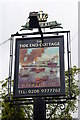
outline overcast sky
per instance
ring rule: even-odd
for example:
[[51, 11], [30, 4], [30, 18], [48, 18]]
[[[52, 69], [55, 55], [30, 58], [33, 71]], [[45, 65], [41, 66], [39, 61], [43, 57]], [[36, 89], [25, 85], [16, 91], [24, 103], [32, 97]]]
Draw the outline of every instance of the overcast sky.
[[[71, 41], [72, 51], [72, 65], [77, 65], [78, 63], [78, 0], [0, 0], [0, 43], [1, 43], [11, 37], [10, 36], [10, 35], [15, 33], [20, 30], [21, 26], [25, 24], [29, 14], [29, 12], [34, 11], [38, 11], [42, 10], [47, 13], [48, 13], [49, 17], [48, 16], [48, 21], [52, 21], [56, 20], [57, 22], [62, 23], [64, 30], [70, 30], [71, 32], [71, 37], [72, 43]], [[4, 79], [8, 77], [9, 63], [9, 42], [6, 43], [0, 46], [0, 80]]]

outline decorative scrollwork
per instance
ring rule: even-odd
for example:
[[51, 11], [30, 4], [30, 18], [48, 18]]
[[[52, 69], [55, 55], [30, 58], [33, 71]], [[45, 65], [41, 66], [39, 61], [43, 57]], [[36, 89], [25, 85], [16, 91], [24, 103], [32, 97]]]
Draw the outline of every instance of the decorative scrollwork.
[[63, 110], [65, 109], [65, 104], [60, 104], [60, 109]]

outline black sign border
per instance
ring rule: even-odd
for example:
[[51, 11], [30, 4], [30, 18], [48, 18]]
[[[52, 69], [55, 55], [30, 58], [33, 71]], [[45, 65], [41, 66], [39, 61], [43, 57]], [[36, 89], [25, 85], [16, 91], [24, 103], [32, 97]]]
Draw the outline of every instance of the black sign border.
[[[32, 97], [43, 96], [43, 97], [46, 96], [44, 97], [51, 96], [65, 96], [65, 78], [64, 63], [64, 37], [63, 35], [61, 36], [48, 36], [43, 38], [43, 41], [46, 41], [48, 39], [49, 41], [52, 40], [56, 42], [57, 40], [60, 44], [60, 49], [59, 47], [60, 57], [60, 87], [52, 87], [48, 88], [50, 87], [42, 88], [30, 88], [18, 89], [18, 76], [19, 60], [19, 44], [24, 43], [25, 43], [26, 40], [30, 43], [31, 40], [35, 41], [36, 40], [41, 39], [41, 37], [25, 38], [16, 38], [15, 53], [15, 63], [14, 74], [14, 78], [13, 93], [13, 97], [16, 98]], [[48, 89], [52, 90], [48, 93], [49, 92], [39, 93], [34, 93], [35, 90], [41, 92], [41, 90], [46, 91], [48, 91]], [[22, 91], [20, 92], [24, 94], [20, 94], [19, 95], [18, 91], [20, 90]], [[26, 94], [27, 91], [28, 91], [30, 92]], [[55, 91], [57, 92], [54, 92]]]

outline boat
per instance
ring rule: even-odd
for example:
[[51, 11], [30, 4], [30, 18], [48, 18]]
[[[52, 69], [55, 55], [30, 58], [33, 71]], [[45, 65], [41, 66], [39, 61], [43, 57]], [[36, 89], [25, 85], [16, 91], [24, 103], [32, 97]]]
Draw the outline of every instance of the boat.
[[39, 77], [41, 78], [37, 77], [36, 80], [37, 81], [42, 81], [42, 82], [47, 80], [49, 77], [50, 76], [45, 75], [47, 76]]
[[58, 72], [56, 71], [50, 70], [50, 74], [54, 74]]
[[29, 71], [34, 72], [36, 71], [36, 68], [33, 68]]
[[57, 68], [57, 63], [49, 62], [47, 63], [48, 67], [52, 67]]
[[37, 69], [38, 68], [33, 68], [29, 71], [38, 73], [43, 72], [44, 72], [45, 68], [41, 68]]
[[44, 72], [45, 68], [39, 68], [41, 69], [36, 69], [36, 73]]
[[20, 75], [21, 78], [25, 77], [25, 78], [30, 76], [27, 74], [23, 74], [25, 75]]

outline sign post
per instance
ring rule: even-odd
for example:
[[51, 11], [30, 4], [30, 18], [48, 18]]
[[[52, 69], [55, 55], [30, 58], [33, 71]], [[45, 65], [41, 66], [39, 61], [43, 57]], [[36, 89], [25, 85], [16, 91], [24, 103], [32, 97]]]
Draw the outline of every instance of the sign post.
[[[59, 103], [61, 103], [59, 104], [65, 103], [67, 99], [71, 99], [70, 84], [70, 73], [68, 74], [69, 82], [69, 98], [66, 98], [65, 89], [65, 79], [64, 60], [64, 35], [63, 37], [62, 33], [67, 33], [67, 41], [68, 69], [69, 71], [70, 63], [69, 54], [71, 54], [68, 47], [68, 34], [70, 34], [70, 31], [44, 32], [44, 34], [41, 30], [41, 28], [62, 28], [60, 24], [55, 21], [51, 22], [46, 22], [48, 17], [48, 15], [43, 13], [41, 10], [40, 14], [36, 12], [31, 12], [29, 16], [30, 20], [30, 21], [25, 24], [27, 25], [22, 26], [22, 29], [20, 30], [31, 30], [34, 28], [38, 28], [39, 32], [30, 33], [16, 34], [12, 35], [12, 37], [17, 36], [15, 43], [16, 43], [15, 48], [15, 62], [14, 77], [13, 96], [13, 103], [15, 100], [14, 98], [27, 98], [29, 97], [33, 99], [33, 97], [35, 98], [32, 103], [30, 102], [30, 104], [33, 104], [33, 108], [34, 108], [33, 112], [34, 114], [33, 116], [34, 120], [46, 120], [46, 102], [49, 97], [50, 101], [47, 102], [48, 104], [51, 103], [51, 99], [57, 98], [57, 101], [54, 102]], [[36, 35], [41, 35], [41, 37], [37, 37], [34, 36]], [[12, 63], [11, 61], [10, 65], [12, 68]], [[30, 37], [23, 37], [26, 35]], [[10, 55], [12, 61], [12, 60], [13, 54], [12, 56]], [[11, 86], [11, 80], [9, 83], [10, 85]], [[43, 35], [45, 34], [46, 36], [44, 37]], [[31, 37], [31, 34], [33, 36], [35, 37], [33, 37]], [[11, 92], [11, 87], [9, 88]], [[21, 104], [26, 104], [25, 102]], [[11, 73], [12, 76], [12, 70], [10, 73]], [[52, 99], [52, 104], [53, 102], [53, 100]], [[61, 35], [58, 34], [61, 33]], [[27, 103], [28, 105], [29, 103], [29, 102]], [[52, 35], [55, 34], [57, 35]], [[45, 97], [45, 102], [44, 100]], [[29, 99], [24, 99], [27, 100]]]
[[40, 97], [36, 97], [38, 98], [34, 101], [34, 107], [33, 105], [34, 109], [33, 114], [33, 119], [36, 120], [46, 120], [46, 104], [44, 100]]

